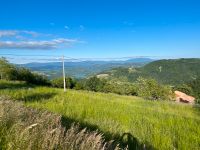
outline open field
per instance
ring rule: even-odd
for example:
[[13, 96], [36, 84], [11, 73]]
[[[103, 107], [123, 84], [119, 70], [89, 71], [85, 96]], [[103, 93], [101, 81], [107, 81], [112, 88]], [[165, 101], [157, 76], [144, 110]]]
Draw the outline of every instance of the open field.
[[91, 130], [98, 130], [104, 134], [107, 139], [113, 139], [121, 141], [122, 144], [128, 144], [130, 148], [144, 146], [144, 143], [147, 149], [160, 149], [164, 150], [167, 149], [196, 150], [200, 148], [200, 112], [199, 108], [195, 108], [191, 105], [178, 104], [174, 102], [161, 101], [157, 102], [143, 100], [142, 98], [127, 96], [121, 96], [113, 94], [107, 94], [84, 91], [67, 90], [64, 94], [62, 89], [58, 89], [45, 87], [34, 87], [28, 88], [28, 86], [24, 84], [20, 85], [20, 83], [6, 82], [7, 87], [1, 85], [6, 83], [1, 81], [0, 84], [0, 96], [6, 95], [15, 100], [24, 101], [26, 105], [36, 108], [39, 108], [51, 111], [62, 115], [63, 125], [75, 122], [79, 123], [81, 127], [86, 127]]

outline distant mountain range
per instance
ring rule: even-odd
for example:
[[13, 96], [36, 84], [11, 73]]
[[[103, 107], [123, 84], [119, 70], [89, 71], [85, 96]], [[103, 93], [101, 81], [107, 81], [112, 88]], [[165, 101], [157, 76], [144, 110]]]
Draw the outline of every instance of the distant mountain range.
[[[123, 60], [119, 60], [99, 61], [92, 60], [80, 61], [76, 61], [78, 62], [70, 61], [65, 61], [65, 68], [66, 74], [67, 76], [71, 76], [77, 78], [83, 78], [97, 74], [100, 72], [109, 70], [113, 68], [120, 67], [139, 67], [143, 66], [155, 60], [148, 58], [131, 58], [133, 59]], [[29, 63], [21, 65], [19, 65], [30, 69], [33, 71], [45, 74], [46, 75], [50, 77], [48, 78], [53, 78], [62, 76], [62, 63], [60, 62], [50, 62], [46, 63]]]
[[132, 67], [122, 67], [111, 69], [112, 70], [105, 72], [101, 72], [104, 74], [108, 74], [110, 79], [125, 80], [123, 81], [133, 82], [139, 77], [151, 78], [155, 79], [161, 83], [174, 85], [179, 84], [187, 83], [195, 79], [199, 76], [200, 76], [200, 59], [196, 58], [192, 58], [190, 59], [171, 59], [159, 60], [152, 62], [149, 63], [143, 66], [138, 68]]

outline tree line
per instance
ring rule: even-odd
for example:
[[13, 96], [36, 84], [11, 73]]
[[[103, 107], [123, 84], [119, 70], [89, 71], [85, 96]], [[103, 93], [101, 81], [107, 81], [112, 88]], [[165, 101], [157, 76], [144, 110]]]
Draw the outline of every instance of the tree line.
[[[66, 83], [66, 88], [70, 89], [83, 90], [93, 91], [95, 92], [114, 93], [122, 95], [126, 95], [139, 96], [149, 100], [167, 100], [174, 99], [173, 90], [179, 90], [193, 96], [197, 99], [197, 103], [200, 98], [200, 77], [195, 79], [187, 84], [177, 85], [173, 87], [159, 83], [156, 79], [139, 77], [133, 82], [127, 82], [116, 79], [115, 78], [111, 79], [102, 79], [95, 76], [91, 76], [93, 77], [82, 79], [76, 79], [69, 77], [65, 77]], [[29, 84], [42, 85], [46, 86], [50, 86], [58, 88], [63, 88], [63, 79], [62, 77], [50, 80], [44, 75], [32, 72], [28, 69], [14, 65], [10, 63], [4, 58], [0, 58], [0, 79], [7, 80], [13, 80], [24, 81]]]
[[50, 81], [48, 79], [45, 75], [43, 75], [36, 73], [31, 72], [30, 70], [22, 67], [19, 67], [13, 64], [9, 63], [4, 57], [0, 58], [0, 79], [5, 80], [13, 80], [24, 81], [28, 83], [28, 84], [45, 85], [50, 85]]

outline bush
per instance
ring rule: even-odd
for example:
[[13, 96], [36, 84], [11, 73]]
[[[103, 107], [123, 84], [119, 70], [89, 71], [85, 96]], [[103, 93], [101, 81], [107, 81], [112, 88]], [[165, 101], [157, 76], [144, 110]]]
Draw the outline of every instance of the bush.
[[136, 89], [134, 85], [130, 83], [119, 82], [115, 82], [111, 81], [113, 82], [107, 82], [104, 87], [104, 92], [109, 93], [107, 92], [114, 93], [122, 95], [132, 95], [136, 96], [137, 94], [137, 93]]
[[25, 81], [30, 84], [41, 85], [50, 85], [50, 83], [46, 76], [37, 74], [38, 73], [33, 73], [29, 70], [24, 68], [18, 68], [18, 75], [17, 80], [21, 81]]
[[79, 90], [84, 90], [85, 86], [85, 80], [78, 80], [75, 85], [74, 89]]
[[120, 82], [115, 80], [109, 81], [104, 79], [100, 79], [96, 77], [91, 77], [91, 78], [83, 80], [78, 81], [76, 85], [75, 89], [80, 89], [98, 92], [113, 93], [119, 94], [122, 95], [130, 95], [143, 97], [143, 98], [151, 100], [169, 100], [174, 98], [173, 93], [170, 87], [159, 84], [156, 80], [152, 79], [138, 78], [136, 82], [132, 83], [128, 82]]
[[[62, 88], [64, 87], [63, 78], [61, 77], [59, 78], [53, 79], [51, 82], [51, 84], [53, 87]], [[69, 77], [67, 77], [65, 78], [66, 84], [66, 88], [67, 88], [71, 89], [75, 87], [76, 83], [77, 82], [73, 79]]]
[[5, 58], [1, 57], [3, 58], [0, 58], [0, 77], [1, 79], [10, 80], [16, 80], [18, 76], [18, 73], [16, 67], [8, 62]]
[[200, 103], [200, 76], [197, 77], [197, 78], [190, 82], [186, 84], [176, 86], [175, 88], [174, 86], [174, 90], [178, 90], [187, 94], [195, 97], [196, 101], [196, 103]]
[[24, 68], [16, 67], [15, 65], [11, 64], [4, 58], [0, 58], [0, 69], [1, 79], [10, 80], [14, 80], [25, 81], [30, 84], [43, 85], [50, 85], [49, 81], [46, 76], [37, 74], [38, 73], [33, 73], [29, 70]]
[[196, 102], [199, 103], [200, 103], [200, 76], [197, 77], [197, 78], [192, 81], [188, 84], [192, 89], [193, 93], [193, 95], [196, 99]]
[[175, 90], [177, 90], [185, 93], [189, 95], [193, 95], [193, 90], [190, 86], [186, 84], [181, 84], [183, 85], [178, 85], [173, 88]]
[[83, 88], [90, 91], [101, 92], [104, 90], [105, 80], [97, 78], [95, 75], [94, 77], [92, 77], [88, 79], [84, 82], [83, 83]]
[[51, 85], [54, 87], [59, 88], [63, 88], [63, 78], [57, 78], [52, 80], [51, 81]]
[[159, 84], [156, 80], [152, 79], [147, 79], [140, 77], [137, 80], [135, 86], [136, 84], [137, 92], [138, 96], [140, 96], [146, 99], [153, 100], [169, 100], [173, 98], [173, 94], [171, 89], [170, 87]]

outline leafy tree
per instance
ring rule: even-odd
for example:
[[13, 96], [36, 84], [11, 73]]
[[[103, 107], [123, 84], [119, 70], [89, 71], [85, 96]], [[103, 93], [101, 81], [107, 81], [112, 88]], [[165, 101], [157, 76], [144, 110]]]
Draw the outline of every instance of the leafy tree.
[[63, 78], [61, 77], [62, 78], [58, 78], [51, 80], [51, 84], [53, 87], [62, 88], [63, 88]]
[[174, 89], [174, 90], [178, 90], [185, 93], [189, 95], [191, 95], [195, 97], [197, 103], [200, 103], [200, 76], [199, 76], [195, 79], [194, 79], [190, 82], [186, 84], [176, 86]]
[[136, 89], [134, 85], [134, 84], [124, 82], [110, 81], [112, 82], [107, 82], [104, 87], [104, 92], [105, 92], [109, 93], [107, 92], [116, 93], [122, 95], [137, 95]]
[[136, 82], [136, 84], [138, 96], [144, 97], [144, 98], [152, 100], [168, 100], [172, 98], [173, 96], [172, 92], [170, 87], [159, 84], [156, 80], [152, 79], [147, 79], [140, 77], [139, 77]]
[[68, 77], [64, 80], [66, 80], [66, 87], [71, 89], [75, 87], [76, 81], [70, 77]]
[[196, 98], [196, 102], [199, 103], [200, 103], [200, 76], [198, 76], [198, 77], [189, 83], [189, 86], [192, 88], [194, 97]]
[[177, 90], [185, 93], [189, 95], [193, 95], [194, 93], [193, 94], [193, 89], [191, 88], [192, 87], [187, 84], [183, 84], [181, 85], [175, 86], [173, 89], [173, 90]]
[[1, 79], [10, 80], [16, 80], [17, 78], [17, 70], [15, 66], [11, 64], [3, 57], [1, 58], [0, 59], [0, 77]]
[[86, 81], [86, 79], [82, 79], [80, 80], [80, 79], [75, 82], [75, 86], [74, 89], [78, 90], [82, 90], [86, 89], [85, 85]]
[[[61, 77], [59, 78], [54, 79], [51, 81], [51, 85], [54, 87], [61, 88], [63, 88], [64, 84], [63, 86], [63, 78]], [[67, 77], [65, 78], [66, 84], [66, 88], [68, 88], [70, 89], [74, 88], [76, 83], [75, 80], [71, 79], [73, 78]]]
[[49, 81], [44, 75], [40, 75], [35, 73], [33, 73], [29, 70], [24, 68], [16, 67], [15, 65], [11, 64], [4, 58], [0, 58], [0, 69], [1, 79], [9, 80], [13, 80], [26, 81], [27, 83], [41, 85], [49, 85]]
[[93, 77], [92, 77], [86, 80], [85, 84], [84, 85], [84, 89], [97, 92], [99, 91], [99, 92], [103, 91], [105, 83], [105, 81], [100, 79], [95, 76]]

